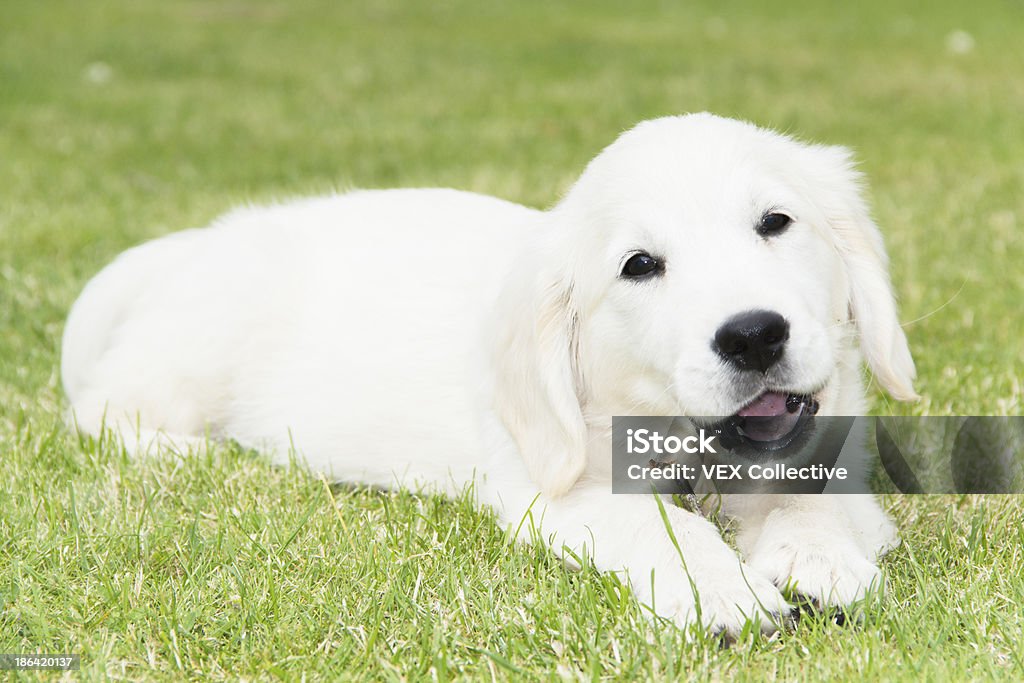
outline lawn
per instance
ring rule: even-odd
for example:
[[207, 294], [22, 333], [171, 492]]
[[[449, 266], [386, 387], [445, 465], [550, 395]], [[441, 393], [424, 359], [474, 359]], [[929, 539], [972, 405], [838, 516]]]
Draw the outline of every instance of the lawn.
[[870, 183], [876, 217], [886, 233], [905, 326], [918, 363], [920, 403], [900, 406], [873, 394], [877, 414], [1020, 415], [1024, 366], [1024, 5], [1004, 0], [924, 3], [762, 3], [542, 2], [252, 1], [7, 2], [0, 14], [0, 589], [0, 652], [78, 652], [83, 669], [72, 677], [146, 679], [324, 678], [328, 679], [571, 678], [790, 678], [1021, 679], [1024, 675], [1024, 511], [1017, 497], [890, 496], [885, 503], [904, 528], [904, 544], [884, 562], [890, 591], [857, 625], [839, 626], [812, 614], [773, 639], [744, 637], [727, 649], [648, 621], [616, 580], [587, 569], [570, 573], [541, 549], [513, 545], [492, 517], [467, 503], [405, 493], [334, 488], [299, 468], [273, 468], [262, 455], [225, 446], [204, 457], [129, 460], [112, 441], [82, 439], [63, 426], [58, 366], [62, 319], [85, 281], [121, 250], [148, 238], [208, 221], [234, 205], [350, 187], [453, 186], [540, 206], [552, 205], [595, 152], [636, 121], [674, 112], [709, 110], [856, 149]]

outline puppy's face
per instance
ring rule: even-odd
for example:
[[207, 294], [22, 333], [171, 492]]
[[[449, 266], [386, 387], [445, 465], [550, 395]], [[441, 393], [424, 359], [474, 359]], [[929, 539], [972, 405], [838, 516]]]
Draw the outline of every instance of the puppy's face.
[[[851, 311], [865, 299], [894, 311], [877, 232], [863, 208], [845, 150], [808, 146], [740, 122], [700, 115], [651, 121], [627, 133], [596, 158], [560, 208], [578, 230], [575, 287], [579, 314], [579, 371], [596, 413], [778, 417], [765, 439], [776, 438], [806, 412], [835, 409], [841, 374], [857, 364], [850, 352], [858, 329]], [[860, 328], [861, 335], [910, 359], [894, 318], [885, 330]], [[884, 370], [909, 386], [912, 365]]]
[[549, 229], [540, 232], [506, 289], [498, 325], [496, 408], [533, 477], [550, 496], [566, 492], [584, 470], [592, 422], [613, 415], [681, 415], [727, 420], [748, 438], [773, 449], [816, 412], [853, 415], [863, 409], [855, 337], [879, 383], [899, 400], [913, 398], [913, 362], [896, 315], [881, 238], [858, 194], [857, 177], [844, 148], [809, 146], [741, 122], [702, 114], [649, 121], [628, 132], [594, 159], [565, 199], [551, 211]]

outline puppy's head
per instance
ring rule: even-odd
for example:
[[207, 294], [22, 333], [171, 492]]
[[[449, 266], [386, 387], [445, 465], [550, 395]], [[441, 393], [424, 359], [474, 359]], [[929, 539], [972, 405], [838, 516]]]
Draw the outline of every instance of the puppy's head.
[[742, 122], [701, 114], [648, 121], [626, 133], [594, 159], [565, 199], [550, 214], [551, 224], [512, 290], [524, 302], [514, 307], [500, 361], [499, 410], [539, 485], [553, 495], [570, 488], [584, 468], [588, 416], [619, 414], [757, 417], [766, 431], [754, 436], [768, 441], [783, 437], [808, 411], [851, 412], [861, 411], [856, 339], [879, 383], [897, 399], [913, 399], [914, 365], [897, 318], [881, 237], [860, 196], [859, 179], [846, 149], [807, 145]]

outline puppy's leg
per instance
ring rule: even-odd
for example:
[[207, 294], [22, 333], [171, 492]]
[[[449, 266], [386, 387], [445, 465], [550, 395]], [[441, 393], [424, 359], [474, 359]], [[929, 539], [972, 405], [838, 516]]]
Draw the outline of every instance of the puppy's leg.
[[866, 494], [848, 494], [837, 497], [839, 503], [845, 512], [857, 539], [869, 559], [877, 561], [901, 543], [896, 526], [882, 507], [874, 495]]
[[822, 604], [839, 606], [848, 605], [864, 598], [872, 591], [884, 589], [884, 578], [875, 561], [898, 542], [894, 526], [871, 495], [731, 495], [723, 498], [723, 511], [739, 523], [738, 545], [748, 563], [780, 587], [790, 584], [796, 591]]
[[98, 397], [94, 401], [84, 400], [82, 410], [70, 409], [67, 415], [67, 423], [80, 433], [103, 439], [113, 439], [124, 447], [128, 454], [137, 457], [150, 457], [168, 451], [181, 454], [204, 454], [211, 441], [212, 435], [200, 436], [143, 427], [140, 415], [107, 410], [102, 398]]
[[[749, 618], [766, 632], [774, 631], [781, 618], [787, 616], [791, 608], [774, 585], [741, 561], [726, 544], [715, 526], [703, 518], [665, 502], [666, 525], [656, 499], [648, 495], [612, 495], [607, 485], [582, 484], [558, 499], [547, 499], [526, 485], [517, 491], [505, 485], [500, 491], [484, 492], [499, 511], [503, 521], [519, 531], [519, 537], [528, 539], [533, 531], [563, 557], [571, 558], [573, 553], [589, 557], [599, 570], [621, 572], [641, 604], [682, 626], [698, 623], [713, 630], [737, 633]], [[669, 529], [680, 546], [676, 551]]]

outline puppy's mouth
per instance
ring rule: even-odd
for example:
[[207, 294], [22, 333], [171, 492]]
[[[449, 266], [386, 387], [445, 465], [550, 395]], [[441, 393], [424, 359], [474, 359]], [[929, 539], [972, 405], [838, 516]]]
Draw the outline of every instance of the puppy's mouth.
[[765, 391], [743, 407], [735, 414], [710, 426], [722, 446], [730, 450], [751, 449], [757, 452], [770, 452], [782, 450], [794, 444], [811, 423], [819, 408], [819, 402], [813, 394], [800, 394], [777, 391]]

